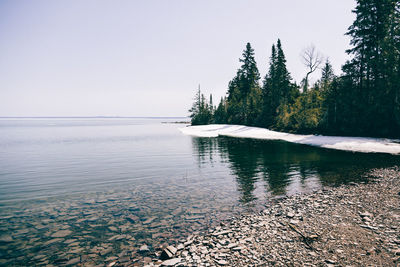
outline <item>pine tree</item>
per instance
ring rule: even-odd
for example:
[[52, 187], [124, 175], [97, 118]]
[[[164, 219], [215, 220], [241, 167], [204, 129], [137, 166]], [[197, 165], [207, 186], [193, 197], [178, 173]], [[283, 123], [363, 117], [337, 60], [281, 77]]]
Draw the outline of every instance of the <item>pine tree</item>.
[[226, 98], [221, 97], [220, 103], [219, 104], [214, 113], [214, 122], [218, 124], [222, 124], [227, 123], [227, 113]]
[[[200, 88], [200, 84], [198, 90], [196, 93], [192, 107], [189, 111], [190, 112], [191, 124], [194, 125], [200, 125], [209, 124], [213, 122], [213, 106], [208, 103], [205, 97], [201, 92]], [[210, 100], [212, 100], [212, 96], [210, 96]]]
[[254, 50], [251, 46], [250, 43], [246, 43], [246, 48], [243, 53], [242, 56], [243, 58], [239, 61], [243, 63], [241, 67], [239, 72], [240, 74], [239, 78], [241, 85], [240, 83], [240, 88], [241, 94], [245, 97], [249, 95], [252, 88], [258, 87], [258, 82], [260, 78], [260, 76], [256, 63], [254, 55]]
[[[361, 132], [376, 135], [384, 135], [393, 134], [400, 129], [400, 120], [396, 120], [396, 100], [398, 95], [398, 82], [399, 76], [398, 65], [399, 51], [398, 40], [399, 34], [398, 30], [399, 26], [399, 0], [357, 0], [357, 6], [353, 12], [356, 14], [356, 19], [349, 29], [347, 33], [351, 38], [351, 42], [352, 48], [346, 51], [354, 58], [343, 66], [346, 81], [344, 83], [347, 87], [341, 89], [353, 92], [349, 97], [358, 103], [350, 103], [351, 106], [345, 108], [351, 111], [341, 119], [345, 128], [353, 132], [357, 129]], [[351, 118], [357, 118], [356, 122]]]
[[281, 44], [281, 42], [278, 38], [277, 44], [272, 46], [268, 73], [265, 77], [262, 90], [263, 102], [262, 114], [258, 120], [260, 125], [267, 127], [271, 127], [275, 125], [276, 119], [280, 109], [283, 110], [283, 106], [293, 102], [297, 93], [297, 89], [295, 85], [291, 83], [291, 77], [286, 67], [286, 59]]
[[276, 51], [275, 44], [273, 44], [271, 50], [271, 55], [269, 63], [269, 68], [268, 72], [265, 77], [263, 83], [262, 91], [263, 99], [263, 109], [261, 117], [259, 121], [262, 126], [269, 127], [273, 123], [274, 119], [274, 114], [276, 113], [276, 109], [278, 105], [279, 99], [278, 95], [275, 91], [277, 87], [276, 84], [276, 69], [275, 71], [276, 65]]
[[260, 75], [256, 63], [254, 55], [254, 50], [248, 42], [240, 60], [242, 64], [234, 78], [229, 83], [227, 104], [228, 108], [227, 112], [228, 118], [228, 122], [234, 124], [255, 125], [255, 119], [253, 115], [249, 116], [249, 115], [254, 113], [255, 106], [259, 106], [259, 100], [255, 101], [254, 97], [257, 93], [253, 91], [259, 90], [259, 83]]
[[276, 75], [276, 80], [277, 88], [280, 88], [279, 93], [280, 91], [280, 97], [285, 101], [287, 101], [290, 94], [291, 88], [291, 81], [290, 83], [291, 78], [290, 74], [287, 69], [286, 64], [286, 59], [283, 51], [281, 46], [281, 42], [278, 38], [277, 45], [277, 50], [276, 65], [275, 69]]
[[330, 59], [326, 59], [325, 65], [323, 67], [321, 71], [321, 78], [320, 83], [321, 81], [321, 87], [324, 89], [326, 89], [330, 83], [331, 83], [335, 76], [334, 73], [333, 68], [329, 60]]
[[190, 115], [189, 117], [192, 119], [192, 123], [193, 122], [193, 118], [197, 116], [199, 114], [201, 107], [201, 95], [200, 84], [194, 98], [194, 101], [191, 108], [189, 109]]

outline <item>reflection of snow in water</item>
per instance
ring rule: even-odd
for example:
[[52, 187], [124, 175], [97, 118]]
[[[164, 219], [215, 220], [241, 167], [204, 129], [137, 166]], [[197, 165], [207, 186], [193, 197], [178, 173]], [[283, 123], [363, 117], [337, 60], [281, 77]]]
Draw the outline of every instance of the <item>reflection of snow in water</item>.
[[223, 136], [249, 138], [272, 140], [281, 140], [301, 144], [316, 146], [326, 148], [349, 151], [360, 152], [389, 153], [390, 154], [400, 154], [400, 144], [399, 140], [383, 139], [376, 138], [354, 137], [330, 136], [300, 135], [273, 131], [266, 129], [253, 127], [234, 125], [217, 125], [194, 126], [186, 127], [180, 129], [184, 134], [201, 137], [212, 137]]

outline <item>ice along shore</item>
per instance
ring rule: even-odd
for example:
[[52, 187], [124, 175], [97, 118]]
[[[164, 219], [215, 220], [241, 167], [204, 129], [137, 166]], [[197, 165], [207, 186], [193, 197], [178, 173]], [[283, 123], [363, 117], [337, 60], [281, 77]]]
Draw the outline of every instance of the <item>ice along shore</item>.
[[[371, 182], [364, 184], [343, 185], [337, 188], [325, 188], [308, 195], [296, 195], [272, 202], [265, 210], [259, 213], [245, 215], [224, 223], [204, 234], [193, 235], [178, 243], [170, 245], [155, 251], [144, 250], [143, 253], [147, 253], [148, 260], [141, 264], [148, 266], [333, 266], [399, 266], [400, 258], [400, 171], [398, 167], [383, 169], [376, 169], [367, 174]], [[117, 260], [110, 265], [118, 265]]]
[[181, 132], [187, 135], [202, 137], [212, 137], [223, 136], [243, 138], [251, 138], [269, 140], [280, 140], [295, 143], [308, 145], [331, 149], [357, 152], [378, 153], [387, 153], [396, 155], [400, 155], [400, 140], [376, 138], [356, 137], [329, 136], [311, 135], [302, 135], [279, 132], [270, 130], [263, 128], [235, 125], [231, 125], [211, 124], [213, 125], [191, 126], [180, 128]]

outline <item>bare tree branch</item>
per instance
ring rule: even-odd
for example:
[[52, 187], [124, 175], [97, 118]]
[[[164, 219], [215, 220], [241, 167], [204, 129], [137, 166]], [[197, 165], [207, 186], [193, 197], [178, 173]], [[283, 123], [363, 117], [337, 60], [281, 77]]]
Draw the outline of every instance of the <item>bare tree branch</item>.
[[320, 66], [323, 61], [323, 57], [316, 49], [314, 45], [311, 45], [306, 48], [303, 51], [301, 55], [302, 61], [303, 64], [307, 67], [308, 71], [304, 80], [304, 85], [303, 92], [307, 91], [308, 87], [308, 79], [309, 75], [315, 71]]

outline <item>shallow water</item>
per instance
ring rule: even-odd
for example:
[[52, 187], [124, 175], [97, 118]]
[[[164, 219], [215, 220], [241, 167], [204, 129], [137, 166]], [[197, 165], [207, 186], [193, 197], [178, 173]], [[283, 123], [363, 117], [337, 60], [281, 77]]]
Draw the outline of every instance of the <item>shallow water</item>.
[[335, 185], [362, 180], [362, 175], [370, 168], [392, 166], [400, 162], [399, 157], [381, 154], [366, 154], [336, 151], [283, 142], [228, 138], [199, 138], [182, 135], [178, 130], [183, 124], [163, 123], [185, 120], [181, 118], [161, 119], [138, 118], [122, 119], [86, 118], [42, 119], [0, 119], [0, 265], [41, 265], [50, 264], [59, 265], [75, 259], [88, 263], [100, 263], [113, 260], [113, 256], [124, 256], [135, 257], [139, 245], [146, 244], [153, 248], [165, 243], [171, 243], [193, 232], [200, 231], [220, 221], [249, 210], [268, 206], [268, 201], [275, 197], [313, 191], [324, 185]]

